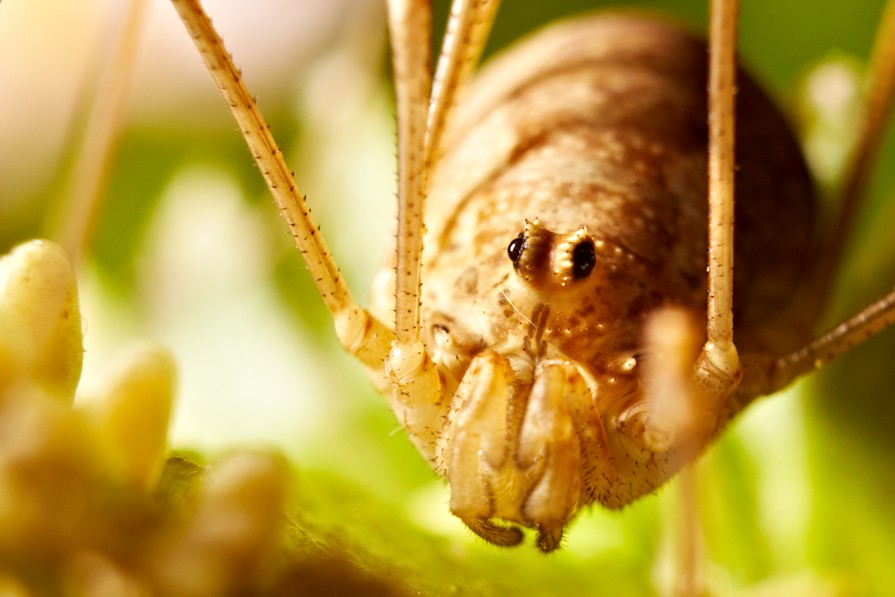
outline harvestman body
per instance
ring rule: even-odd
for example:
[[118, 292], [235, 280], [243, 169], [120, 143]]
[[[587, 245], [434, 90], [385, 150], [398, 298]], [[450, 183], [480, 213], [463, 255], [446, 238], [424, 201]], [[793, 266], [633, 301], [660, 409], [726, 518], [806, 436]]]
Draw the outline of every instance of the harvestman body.
[[[399, 110], [399, 220], [396, 261], [379, 276], [369, 314], [355, 306], [256, 107], [203, 13], [193, 1], [173, 0], [234, 112], [334, 317], [340, 342], [364, 363], [418, 449], [451, 484], [451, 510], [481, 537], [500, 545], [516, 545], [523, 535], [514, 524], [537, 529], [542, 551], [558, 547], [566, 523], [592, 501], [616, 509], [657, 488], [694, 457], [754, 397], [780, 389], [798, 375], [892, 323], [892, 294], [832, 333], [808, 343], [817, 309], [799, 303], [803, 287], [824, 287], [824, 275], [808, 275], [818, 241], [813, 186], [796, 143], [778, 110], [743, 73], [737, 75], [736, 247], [733, 251], [733, 44], [736, 7], [713, 8], [711, 70], [705, 44], [674, 24], [635, 16], [588, 16], [549, 28], [492, 63], [473, 84], [452, 117], [453, 98], [482, 48], [497, 2], [456, 2], [434, 90], [428, 73], [431, 18], [428, 2], [389, 2]], [[708, 312], [705, 335], [691, 322]]]
[[[578, 507], [596, 501], [615, 509], [654, 489], [674, 473], [682, 460], [651, 446], [643, 436], [649, 413], [649, 384], [644, 381], [644, 324], [658, 309], [674, 305], [696, 315], [705, 312], [707, 247], [706, 45], [672, 24], [632, 17], [596, 16], [555, 25], [499, 59], [477, 78], [444, 141], [444, 155], [435, 169], [427, 205], [421, 316], [425, 344], [441, 375], [444, 393], [453, 397], [447, 424], [437, 431], [437, 442], [417, 445], [451, 481], [455, 494], [457, 469], [477, 471], [481, 478], [467, 504], [454, 497], [452, 508], [469, 520], [494, 517], [544, 525], [546, 517], [562, 522]], [[797, 145], [780, 114], [754, 84], [740, 76], [738, 102], [740, 121], [749, 123], [738, 136], [736, 283], [737, 348], [741, 354], [764, 353], [769, 346], [795, 349], [799, 331], [770, 320], [788, 307], [798, 278], [809, 263], [814, 223], [812, 185]], [[712, 432], [734, 412], [710, 413]], [[488, 388], [480, 384], [493, 376], [506, 378]]]

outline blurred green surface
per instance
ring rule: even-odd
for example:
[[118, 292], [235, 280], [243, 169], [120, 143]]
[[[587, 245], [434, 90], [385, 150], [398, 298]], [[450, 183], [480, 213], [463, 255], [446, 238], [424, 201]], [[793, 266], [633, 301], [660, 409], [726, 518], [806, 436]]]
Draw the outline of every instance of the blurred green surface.
[[[264, 229], [263, 269], [258, 275], [273, 298], [254, 307], [271, 327], [301, 335], [315, 359], [306, 369], [296, 364], [295, 377], [318, 373], [326, 390], [305, 399], [327, 404], [308, 427], [300, 427], [301, 411], [282, 416], [287, 429], [295, 418], [296, 433], [251, 439], [278, 443], [296, 462], [298, 491], [295, 519], [323, 553], [344, 553], [377, 578], [396, 582], [410, 594], [504, 595], [509, 594], [653, 594], [667, 591], [670, 530], [677, 515], [675, 485], [621, 513], [585, 512], [569, 533], [566, 550], [545, 558], [529, 542], [514, 550], [500, 550], [478, 543], [447, 514], [447, 494], [396, 427], [392, 416], [369, 388], [359, 367], [338, 351], [328, 317], [283, 229], [238, 133], [210, 86], [206, 86], [208, 112], [194, 128], [190, 117], [128, 122], [117, 153], [104, 210], [85, 274], [102, 312], [86, 312], [88, 339], [111, 327], [154, 337], [152, 300], [139, 271], [161, 267], [145, 246], [166, 190], [186, 170], [199, 168], [226, 173]], [[830, 594], [885, 595], [895, 593], [895, 522], [890, 498], [895, 492], [895, 334], [890, 332], [836, 361], [791, 392], [755, 404], [704, 459], [700, 479], [710, 583], [720, 594], [750, 590], [750, 594]], [[865, 59], [881, 6], [879, 1], [826, 0], [817, 2], [753, 0], [742, 8], [741, 53], [751, 70], [791, 107], [806, 69], [835, 50]], [[892, 288], [895, 266], [888, 225], [895, 213], [885, 202], [895, 188], [895, 145], [890, 138], [831, 322]], [[345, 224], [346, 214], [372, 210], [391, 212], [391, 189], [387, 186], [360, 197], [311, 196], [311, 203], [336, 251], [357, 297], [363, 298], [381, 248], [365, 245], [367, 236]], [[61, 183], [66, 164], [53, 161], [43, 165], [44, 177], [28, 196], [13, 196], [0, 180], [0, 250], [41, 233], [45, 212]], [[307, 144], [313, 124], [296, 117], [307, 72], [285, 75], [279, 97], [267, 86], [260, 104], [301, 179], [310, 171]], [[489, 52], [550, 19], [609, 4], [579, 0], [553, 3], [530, 0], [504, 1]], [[233, 441], [233, 422], [220, 414], [231, 403], [191, 386], [180, 404], [200, 404], [190, 412], [208, 428], [178, 440], [209, 452]], [[667, 0], [626, 5], [670, 12], [696, 27], [704, 27], [706, 10], [702, 2]], [[162, 339], [221, 337], [219, 329], [212, 335], [190, 311]], [[272, 349], [249, 332], [234, 339], [233, 351], [260, 353]], [[363, 107], [388, 130], [389, 110], [371, 97]], [[221, 260], [241, 249], [243, 238], [219, 238]], [[243, 311], [222, 309], [221, 322], [237, 320]], [[340, 177], [356, 177], [353, 163], [343, 163]], [[242, 377], [259, 376], [258, 392], [264, 391], [259, 371], [247, 368]], [[172, 281], [174, 304], [180, 299], [176, 276]], [[205, 220], [197, 218], [187, 224], [202, 229]], [[388, 134], [380, 144], [388, 153]], [[436, 3], [443, 16], [447, 2]], [[175, 355], [188, 350], [174, 344]]]

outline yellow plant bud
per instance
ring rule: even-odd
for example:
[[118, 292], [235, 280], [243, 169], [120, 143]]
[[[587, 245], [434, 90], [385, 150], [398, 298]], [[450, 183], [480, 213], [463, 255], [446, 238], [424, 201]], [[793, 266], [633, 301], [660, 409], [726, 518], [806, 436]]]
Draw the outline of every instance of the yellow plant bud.
[[26, 558], [62, 553], [81, 541], [89, 541], [96, 521], [91, 512], [96, 480], [100, 477], [92, 433], [81, 414], [39, 393], [35, 395], [19, 395], [7, 401], [0, 410], [0, 561], [7, 557]]
[[86, 407], [96, 424], [99, 438], [103, 445], [106, 458], [116, 473], [125, 481], [143, 489], [150, 489], [157, 482], [163, 463], [174, 392], [176, 371], [172, 356], [163, 348], [153, 345], [143, 345], [123, 355], [115, 368], [108, 376], [102, 393]]
[[74, 554], [66, 564], [64, 572], [64, 594], [68, 597], [151, 597], [152, 593], [148, 587], [138, 579], [131, 577], [128, 573], [102, 554], [90, 551], [82, 551]]
[[156, 565], [164, 594], [174, 596], [211, 596], [223, 594], [255, 594], [258, 588], [252, 585], [263, 576], [264, 567], [271, 563], [284, 527], [284, 510], [288, 489], [288, 466], [283, 456], [260, 452], [241, 452], [228, 457], [213, 466], [203, 488], [195, 515], [183, 536], [160, 552]]
[[289, 473], [286, 461], [281, 455], [263, 452], [240, 452], [225, 459], [213, 467], [208, 478], [197, 517], [197, 530], [204, 535], [215, 540], [220, 545], [229, 545], [234, 554], [258, 552], [266, 542], [270, 541], [282, 522], [282, 514], [287, 495]]
[[0, 260], [0, 323], [3, 327], [0, 335], [11, 336], [16, 344], [14, 349], [19, 358], [13, 360], [4, 355], [9, 349], [7, 339], [0, 348], [0, 387], [15, 377], [9, 368], [15, 366], [18, 370], [18, 377], [26, 377], [48, 394], [70, 405], [80, 377], [83, 355], [82, 331], [76, 280], [72, 267], [63, 249], [51, 241], [33, 240], [18, 246]]

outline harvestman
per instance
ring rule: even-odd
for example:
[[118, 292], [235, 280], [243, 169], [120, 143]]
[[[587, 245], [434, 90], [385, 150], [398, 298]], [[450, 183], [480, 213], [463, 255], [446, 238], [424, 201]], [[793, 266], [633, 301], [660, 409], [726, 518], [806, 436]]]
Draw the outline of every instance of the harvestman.
[[[616, 509], [655, 489], [696, 457], [732, 417], [758, 396], [770, 394], [895, 322], [895, 292], [886, 296], [830, 332], [812, 340], [812, 329], [832, 285], [886, 120], [895, 73], [895, 10], [890, 2], [878, 38], [865, 124], [835, 229], [819, 236], [813, 187], [798, 148], [776, 108], [735, 65], [736, 0], [712, 0], [708, 65], [703, 43], [670, 23], [631, 16], [584, 17], [550, 28], [489, 67], [473, 84], [465, 85], [485, 43], [498, 0], [455, 0], [435, 78], [430, 74], [431, 5], [423, 0], [388, 1], [398, 112], [398, 227], [394, 262], [379, 276], [369, 312], [354, 302], [255, 103], [197, 0], [173, 0], [241, 129], [333, 317], [341, 344], [364, 364], [418, 450], [451, 485], [451, 511], [482, 538], [505, 547], [522, 541], [520, 526], [537, 529], [540, 550], [556, 550], [566, 524], [582, 507], [594, 502]], [[736, 118], [749, 123], [737, 137], [737, 244], [734, 252], [734, 92], [737, 88]], [[693, 323], [706, 311], [705, 332]], [[796, 282], [812, 261], [814, 274]]]

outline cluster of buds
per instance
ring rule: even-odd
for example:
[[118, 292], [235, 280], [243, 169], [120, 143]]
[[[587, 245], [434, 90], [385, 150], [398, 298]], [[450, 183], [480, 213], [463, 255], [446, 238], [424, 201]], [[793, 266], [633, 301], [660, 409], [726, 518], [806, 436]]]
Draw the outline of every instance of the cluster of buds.
[[289, 482], [288, 464], [280, 455], [244, 451], [222, 459], [206, 469], [183, 458], [166, 458], [167, 434], [175, 385], [175, 368], [171, 356], [160, 347], [146, 346], [127, 354], [93, 401], [75, 400], [83, 358], [82, 325], [75, 275], [63, 249], [48, 241], [32, 241], [19, 246], [0, 260], [0, 594], [9, 596], [48, 594], [99, 596], [282, 594], [296, 580], [285, 511]]

